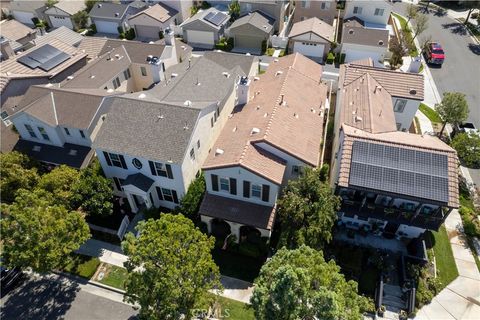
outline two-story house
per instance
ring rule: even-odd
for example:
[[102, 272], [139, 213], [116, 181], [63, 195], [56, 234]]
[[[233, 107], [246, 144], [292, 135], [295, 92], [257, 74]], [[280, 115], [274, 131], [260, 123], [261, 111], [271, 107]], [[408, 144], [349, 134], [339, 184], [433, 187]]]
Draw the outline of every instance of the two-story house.
[[199, 58], [193, 58], [170, 68], [166, 71], [164, 80], [149, 90], [141, 92], [113, 98], [109, 113], [94, 143], [98, 158], [106, 175], [114, 181], [116, 193], [127, 198], [131, 207], [134, 212], [153, 206], [158, 207], [172, 208], [176, 207], [200, 169], [234, 106], [241, 103], [241, 94], [246, 90], [240, 83], [240, 77], [252, 77], [258, 71], [258, 63], [253, 57], [214, 52], [210, 52]]
[[276, 202], [282, 188], [288, 180], [297, 178], [305, 167], [315, 167], [319, 166], [323, 131], [324, 117], [328, 109], [327, 86], [321, 82], [322, 67], [313, 61], [297, 53], [283, 57], [271, 63], [265, 74], [253, 80], [247, 79], [242, 80], [249, 88], [247, 104], [237, 106], [228, 119], [222, 132], [212, 149], [203, 167], [207, 190], [199, 211], [202, 221], [207, 224], [209, 232], [215, 233], [215, 228], [222, 225], [228, 228], [238, 241], [248, 232], [253, 231], [264, 237], [269, 237], [274, 226]]
[[391, 80], [391, 86], [381, 82], [371, 73], [359, 73], [350, 83], [339, 88], [335, 123], [331, 181], [336, 193], [342, 198], [342, 204], [338, 214], [340, 222], [348, 228], [362, 228], [382, 233], [386, 236], [409, 239], [418, 238], [427, 230], [438, 230], [452, 209], [459, 206], [458, 189], [457, 155], [455, 151], [436, 137], [425, 135], [419, 135], [398, 131], [394, 100], [391, 93], [395, 94], [393, 87], [410, 87], [404, 82]]
[[295, 0], [295, 10], [293, 18], [294, 23], [312, 18], [317, 18], [327, 23], [328, 24], [333, 25], [335, 19], [337, 14], [336, 1], [332, 0], [321, 1], [303, 0]]
[[274, 26], [274, 32], [277, 33], [284, 29], [284, 27], [288, 24], [290, 17], [294, 10], [293, 0], [276, 0], [268, 1], [246, 0], [240, 0], [240, 15], [242, 16], [255, 11], [259, 11], [275, 19], [273, 26]]

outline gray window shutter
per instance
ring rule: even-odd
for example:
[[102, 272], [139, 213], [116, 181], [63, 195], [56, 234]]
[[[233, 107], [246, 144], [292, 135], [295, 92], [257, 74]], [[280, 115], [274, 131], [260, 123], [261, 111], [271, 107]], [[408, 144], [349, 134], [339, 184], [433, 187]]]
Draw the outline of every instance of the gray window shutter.
[[218, 176], [214, 174], [211, 174], [211, 178], [212, 188], [213, 191], [219, 191], [218, 184]]
[[263, 184], [262, 187], [262, 201], [268, 202], [269, 200], [269, 196], [270, 186], [268, 185]]
[[160, 201], [163, 201], [163, 197], [160, 187], [156, 186], [157, 195]]
[[167, 164], [166, 163], [167, 176], [169, 179], [173, 179], [172, 168], [171, 170], [171, 165]]
[[105, 159], [108, 166], [112, 166], [112, 164], [108, 153], [104, 151], [103, 150], [103, 154]]
[[243, 181], [243, 197], [248, 198], [250, 197], [250, 182], [248, 181]]
[[121, 163], [123, 169], [127, 169], [127, 166], [124, 158], [123, 155], [119, 155], [119, 156]]
[[151, 161], [147, 161], [149, 162], [149, 164], [151, 172], [151, 174], [155, 176], [157, 175], [156, 172], [154, 165], [155, 164]]
[[177, 193], [175, 190], [171, 190], [173, 198], [174, 203], [178, 204], [179, 203]]
[[236, 195], [237, 193], [237, 183], [235, 178], [230, 178], [230, 192], [232, 195]]

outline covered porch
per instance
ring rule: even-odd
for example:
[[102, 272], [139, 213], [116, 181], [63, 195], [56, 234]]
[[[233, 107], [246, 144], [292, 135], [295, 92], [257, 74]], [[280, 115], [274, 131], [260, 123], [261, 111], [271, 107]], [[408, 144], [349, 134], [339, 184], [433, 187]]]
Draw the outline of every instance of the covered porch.
[[150, 208], [154, 205], [152, 196], [152, 192], [154, 188], [154, 180], [140, 173], [136, 173], [128, 176], [122, 183], [122, 190], [123, 190], [131, 208], [132, 212], [136, 213], [144, 209]]

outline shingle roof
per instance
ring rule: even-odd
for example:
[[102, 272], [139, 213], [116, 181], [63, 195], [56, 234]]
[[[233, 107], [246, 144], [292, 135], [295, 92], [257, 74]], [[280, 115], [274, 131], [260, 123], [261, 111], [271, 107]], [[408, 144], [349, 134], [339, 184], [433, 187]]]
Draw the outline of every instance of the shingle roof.
[[99, 55], [103, 55], [109, 51], [115, 48], [122, 46], [124, 47], [132, 63], [145, 64], [148, 56], [151, 55], [159, 57], [161, 56], [166, 47], [165, 45], [157, 43], [145, 43], [137, 41], [118, 40], [112, 39], [108, 39], [105, 43]]
[[311, 32], [329, 41], [334, 41], [334, 33], [335, 31], [333, 26], [315, 17], [309, 19], [298, 22], [294, 24], [289, 34], [289, 38], [304, 34], [310, 32]]
[[32, 33], [36, 33], [36, 31], [25, 25], [17, 21], [12, 19], [13, 20], [2, 20], [0, 23], [0, 35], [10, 40], [14, 41], [18, 41]]
[[78, 47], [79, 49], [87, 55], [88, 59], [93, 59], [98, 57], [108, 39], [107, 38], [93, 37], [83, 37], [82, 41], [81, 42]]
[[252, 66], [252, 63], [259, 58], [253, 56], [249, 56], [242, 54], [226, 53], [222, 51], [207, 51], [204, 53], [204, 57], [218, 64], [226, 69], [232, 69], [233, 66], [239, 66], [244, 73], [248, 75]]
[[41, 8], [45, 6], [45, 2], [41, 1], [29, 0], [24, 1], [20, 0], [21, 1], [17, 0], [13, 1], [10, 1], [10, 11], [17, 11], [32, 12], [32, 13], [36, 10]]
[[123, 181], [122, 185], [126, 186], [128, 185], [132, 185], [145, 192], [147, 192], [150, 188], [154, 182], [154, 180], [146, 176], [141, 173], [138, 173], [127, 176], [127, 178]]
[[158, 3], [128, 18], [131, 20], [139, 16], [144, 14], [160, 22], [165, 22], [177, 14], [178, 14], [178, 11], [174, 9], [163, 3]]
[[78, 12], [83, 10], [87, 7], [83, 1], [73, 0], [60, 0], [60, 1], [50, 8], [45, 11], [45, 14], [55, 14], [55, 8], [57, 8], [69, 14], [69, 15], [73, 15]]
[[201, 110], [180, 106], [176, 106], [137, 99], [121, 97], [110, 98], [111, 103], [109, 112], [104, 123], [99, 131], [94, 143], [95, 148], [144, 158], [156, 161], [181, 163], [183, 159], [197, 120]]
[[327, 94], [327, 86], [320, 82], [323, 67], [297, 53], [279, 59], [278, 62], [271, 63], [265, 74], [260, 76], [260, 80], [253, 82], [250, 86], [250, 100], [244, 107], [238, 107], [226, 124], [212, 150], [220, 149], [224, 152], [217, 154], [213, 151], [208, 157], [203, 168], [208, 169], [228, 166], [241, 165], [268, 179], [273, 180], [277, 183], [282, 181], [284, 166], [278, 159], [261, 152], [258, 143], [264, 142], [313, 166], [318, 166], [323, 129], [323, 116]]
[[275, 19], [260, 11], [256, 11], [254, 12], [248, 13], [234, 21], [230, 27], [230, 30], [246, 24], [251, 25], [256, 28], [268, 34], [272, 31], [274, 23], [275, 23]]
[[129, 6], [126, 4], [107, 2], [99, 2], [94, 5], [89, 13], [89, 16], [95, 18], [104, 18], [122, 20]]
[[[36, 45], [38, 46], [49, 43], [54, 39], [59, 40], [67, 44], [75, 47], [79, 45], [83, 40], [87, 38], [76, 32], [64, 26], [55, 29], [49, 32], [42, 36], [37, 35], [37, 37], [35, 40]], [[94, 39], [94, 37], [88, 37], [88, 39]]]
[[384, 48], [388, 48], [389, 32], [386, 28], [385, 30], [368, 28], [364, 27], [364, 22], [360, 19], [356, 17], [354, 17], [344, 20], [341, 43], [351, 43], [370, 46], [380, 47]]

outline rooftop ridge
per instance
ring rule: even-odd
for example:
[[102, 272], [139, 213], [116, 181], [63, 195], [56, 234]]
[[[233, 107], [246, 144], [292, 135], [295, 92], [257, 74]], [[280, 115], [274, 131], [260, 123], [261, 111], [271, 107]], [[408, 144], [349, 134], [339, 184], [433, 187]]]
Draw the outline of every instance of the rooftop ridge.
[[[265, 127], [265, 132], [262, 139], [266, 139], [270, 131], [272, 122], [282, 98], [282, 96], [284, 93], [285, 84], [289, 74], [292, 69], [290, 65], [283, 79], [283, 81], [281, 85], [279, 94], [276, 100], [275, 99], [275, 104], [269, 117], [266, 128]], [[293, 58], [296, 59], [296, 56]]]
[[50, 92], [50, 95], [52, 102], [53, 109], [56, 123], [57, 126], [58, 124], [58, 118], [56, 108], [55, 100], [53, 92]]

